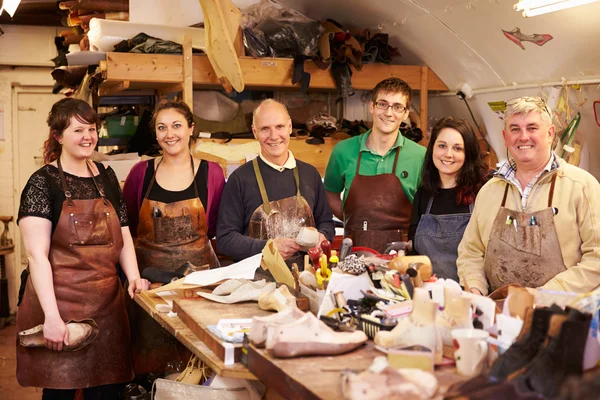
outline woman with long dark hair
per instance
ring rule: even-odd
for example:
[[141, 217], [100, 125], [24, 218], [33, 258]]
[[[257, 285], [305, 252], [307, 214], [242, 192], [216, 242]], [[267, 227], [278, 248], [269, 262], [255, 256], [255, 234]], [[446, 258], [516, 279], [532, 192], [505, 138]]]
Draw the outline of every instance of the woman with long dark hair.
[[487, 167], [480, 155], [477, 139], [471, 127], [465, 120], [447, 117], [440, 120], [433, 128], [424, 162], [421, 185], [415, 196], [413, 203], [409, 239], [413, 241], [414, 250], [419, 254], [428, 256], [432, 262], [433, 272], [440, 278], [449, 278], [458, 282], [456, 262], [457, 256], [457, 249], [470, 218], [473, 204], [478, 191], [487, 179], [488, 173]]

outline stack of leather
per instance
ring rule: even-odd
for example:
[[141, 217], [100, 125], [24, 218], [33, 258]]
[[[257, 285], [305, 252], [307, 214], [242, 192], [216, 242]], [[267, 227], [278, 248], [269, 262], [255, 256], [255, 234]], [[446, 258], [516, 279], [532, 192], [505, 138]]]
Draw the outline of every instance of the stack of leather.
[[[59, 3], [59, 8], [68, 12], [66, 19], [67, 26], [74, 27], [80, 27], [85, 33], [89, 28], [89, 21], [93, 18], [128, 21], [129, 17], [129, 4], [128, 0], [74, 0], [72, 1], [64, 1]], [[88, 42], [88, 48], [81, 50], [86, 50], [90, 47]]]

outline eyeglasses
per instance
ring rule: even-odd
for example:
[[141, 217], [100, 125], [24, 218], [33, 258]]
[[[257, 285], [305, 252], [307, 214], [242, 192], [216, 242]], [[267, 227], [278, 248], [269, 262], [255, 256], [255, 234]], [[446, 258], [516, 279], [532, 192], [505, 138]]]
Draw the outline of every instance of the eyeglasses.
[[404, 113], [407, 109], [407, 107], [399, 103], [391, 104], [389, 104], [385, 101], [377, 101], [376, 100], [375, 105], [377, 109], [386, 111], [390, 108], [392, 108], [393, 112], [397, 113], [398, 114]]

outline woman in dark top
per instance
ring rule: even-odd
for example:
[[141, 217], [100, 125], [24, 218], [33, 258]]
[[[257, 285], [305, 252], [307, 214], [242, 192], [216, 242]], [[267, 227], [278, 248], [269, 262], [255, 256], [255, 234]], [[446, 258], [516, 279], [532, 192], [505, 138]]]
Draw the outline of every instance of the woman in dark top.
[[[17, 315], [17, 328], [20, 333], [43, 323], [44, 348], [17, 346], [17, 379], [22, 386], [44, 387], [42, 399], [74, 399], [76, 389], [84, 388], [84, 398], [118, 398], [121, 384], [131, 380], [133, 376], [129, 354], [129, 332], [124, 302], [124, 293], [117, 274], [116, 263], [120, 264], [129, 281], [128, 291], [131, 298], [136, 291], [148, 289], [150, 283], [140, 278], [128, 224], [124, 200], [114, 171], [89, 160], [97, 141], [97, 115], [86, 102], [74, 99], [64, 99], [54, 104], [48, 118], [49, 137], [44, 146], [44, 160], [46, 165], [32, 175], [22, 193], [19, 214], [19, 224], [28, 258], [30, 274]], [[75, 351], [68, 351], [71, 344], [67, 322], [83, 320], [92, 328], [97, 327], [97, 336], [83, 348]]]
[[[124, 191], [140, 271], [150, 267], [165, 271], [176, 271], [189, 261], [197, 267], [211, 268], [220, 266], [210, 243], [216, 229], [217, 213], [224, 184], [224, 174], [219, 164], [194, 158], [191, 153], [192, 135], [194, 126], [193, 115], [189, 107], [184, 102], [169, 102], [159, 106], [154, 113], [152, 122], [162, 153], [162, 157], [138, 163], [132, 168], [125, 182]], [[168, 362], [179, 360], [186, 362], [190, 355], [187, 349], [144, 312], [134, 305], [130, 313], [132, 333], [137, 340], [133, 345], [134, 371], [139, 375], [151, 373], [164, 373]]]
[[432, 262], [433, 272], [440, 278], [449, 278], [458, 282], [456, 262], [458, 245], [470, 218], [472, 208], [477, 192], [485, 182], [488, 174], [487, 168], [480, 155], [476, 136], [468, 123], [464, 120], [448, 117], [440, 120], [433, 128], [423, 167], [421, 185], [415, 196], [413, 203], [409, 239], [413, 241], [413, 246], [416, 253], [428, 256]]

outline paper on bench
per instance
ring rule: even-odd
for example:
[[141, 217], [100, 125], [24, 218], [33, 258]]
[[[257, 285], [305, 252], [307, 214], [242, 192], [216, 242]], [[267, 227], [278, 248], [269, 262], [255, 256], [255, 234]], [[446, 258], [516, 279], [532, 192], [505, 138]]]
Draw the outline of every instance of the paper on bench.
[[202, 271], [194, 272], [184, 278], [184, 284], [189, 284], [199, 286], [207, 286], [228, 279], [254, 279], [256, 270], [260, 265], [262, 258], [262, 252], [253, 256], [249, 257], [230, 266]]

